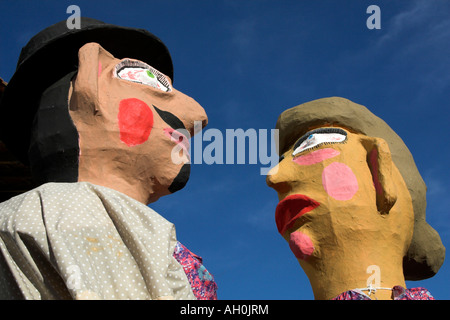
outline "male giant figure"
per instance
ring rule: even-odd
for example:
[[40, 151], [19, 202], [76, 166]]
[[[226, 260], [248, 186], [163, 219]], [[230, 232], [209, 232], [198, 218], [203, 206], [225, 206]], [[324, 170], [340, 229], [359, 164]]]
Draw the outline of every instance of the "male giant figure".
[[[202, 107], [194, 100], [173, 88], [173, 68], [170, 54], [161, 40], [145, 30], [121, 27], [82, 17], [80, 29], [68, 30], [64, 21], [41, 31], [23, 48], [16, 71], [5, 90], [0, 109], [0, 137], [16, 156], [30, 166], [39, 187], [0, 204], [0, 298], [61, 299], [216, 299], [215, 281], [202, 264], [202, 260], [177, 241], [174, 226], [146, 205], [160, 197], [177, 191], [186, 184], [190, 171], [187, 150], [189, 146], [186, 132], [194, 134], [194, 121], [201, 121], [206, 125], [207, 117]], [[176, 145], [180, 151], [178, 165], [171, 160]]]
[[278, 230], [286, 240], [309, 279], [316, 299], [432, 299], [430, 293], [424, 288], [406, 289], [405, 280], [425, 279], [436, 274], [444, 260], [445, 250], [438, 234], [425, 220], [426, 188], [407, 147], [389, 126], [363, 106], [342, 98], [335, 97], [316, 100], [286, 110], [278, 118], [280, 162], [267, 177], [267, 184], [276, 190], [280, 201], [276, 209], [275, 216]]

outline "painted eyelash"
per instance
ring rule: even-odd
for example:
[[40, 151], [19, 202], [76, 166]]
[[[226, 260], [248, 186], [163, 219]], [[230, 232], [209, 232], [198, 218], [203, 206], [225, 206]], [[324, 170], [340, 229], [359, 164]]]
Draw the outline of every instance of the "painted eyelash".
[[[320, 128], [313, 130], [305, 134], [298, 140], [297, 141], [294, 146], [294, 150], [298, 148], [304, 140], [305, 141], [310, 135], [314, 134], [323, 133], [336, 133], [341, 134], [347, 137], [347, 132], [339, 128]], [[336, 143], [334, 142], [323, 142], [318, 145], [308, 149], [309, 150], [326, 143], [329, 144]], [[346, 140], [347, 139], [343, 140], [346, 141]]]
[[318, 149], [322, 146], [327, 145], [339, 143], [341, 144], [345, 144], [347, 143], [347, 139], [345, 140], [344, 140], [340, 142], [323, 142], [316, 145], [312, 147], [310, 147], [302, 151], [310, 151]]
[[151, 67], [150, 66], [150, 70], [151, 70], [153, 74], [155, 74], [158, 79], [168, 90], [168, 91], [172, 91], [171, 86], [166, 77], [161, 73], [157, 70]]
[[150, 69], [154, 69], [148, 65], [140, 61], [136, 60], [135, 60], [126, 59], [117, 64], [115, 68], [116, 74], [117, 74], [121, 71], [126, 68], [134, 67], [135, 68]]

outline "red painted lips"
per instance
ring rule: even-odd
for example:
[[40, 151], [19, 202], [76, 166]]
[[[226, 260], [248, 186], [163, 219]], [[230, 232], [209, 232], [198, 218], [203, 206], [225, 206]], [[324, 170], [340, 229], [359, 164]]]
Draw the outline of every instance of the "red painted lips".
[[276, 222], [279, 233], [283, 235], [285, 231], [291, 227], [297, 219], [301, 217], [304, 214], [314, 209], [320, 205], [319, 203], [312, 199], [304, 195], [295, 194], [287, 197], [280, 201], [276, 208], [275, 217]]

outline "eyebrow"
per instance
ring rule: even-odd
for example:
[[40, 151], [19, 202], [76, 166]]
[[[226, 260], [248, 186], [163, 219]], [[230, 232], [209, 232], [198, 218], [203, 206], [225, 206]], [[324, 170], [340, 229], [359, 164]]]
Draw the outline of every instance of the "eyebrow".
[[318, 133], [336, 133], [344, 135], [347, 137], [347, 132], [344, 130], [339, 128], [329, 127], [327, 128], [321, 128], [315, 129], [306, 133], [300, 138], [297, 141], [294, 146], [294, 150], [301, 145], [301, 143], [307, 139], [310, 135]]

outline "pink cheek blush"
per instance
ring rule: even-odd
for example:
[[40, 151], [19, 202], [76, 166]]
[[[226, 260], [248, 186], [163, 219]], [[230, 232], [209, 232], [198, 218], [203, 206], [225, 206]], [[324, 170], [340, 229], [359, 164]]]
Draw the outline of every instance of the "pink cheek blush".
[[153, 126], [153, 113], [147, 104], [141, 100], [134, 98], [120, 100], [118, 118], [120, 134], [120, 140], [129, 146], [135, 146], [144, 143], [148, 138]]
[[100, 77], [102, 70], [102, 65], [101, 61], [99, 61], [98, 68], [98, 77]]
[[322, 175], [322, 183], [324, 188], [328, 195], [337, 200], [346, 201], [344, 200], [349, 200], [355, 195], [358, 190], [358, 183], [356, 177], [350, 168], [346, 165], [342, 163], [337, 162], [333, 162], [324, 169]]
[[293, 159], [294, 162], [300, 165], [312, 165], [334, 157], [340, 154], [340, 152], [334, 149], [328, 148], [324, 148], [326, 149], [320, 149], [307, 154]]
[[291, 233], [289, 241], [289, 246], [291, 250], [297, 259], [306, 260], [311, 256], [314, 251], [314, 246], [311, 239], [306, 235], [300, 231], [296, 231], [296, 232]]

